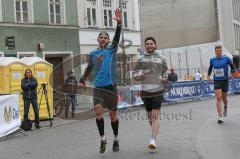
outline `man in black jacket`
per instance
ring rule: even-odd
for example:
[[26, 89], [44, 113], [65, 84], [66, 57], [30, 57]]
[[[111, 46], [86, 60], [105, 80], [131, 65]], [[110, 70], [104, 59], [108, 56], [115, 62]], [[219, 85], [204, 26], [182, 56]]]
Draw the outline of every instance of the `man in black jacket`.
[[170, 69], [171, 73], [169, 74], [168, 75], [168, 79], [170, 82], [174, 82], [173, 83], [178, 81], [178, 77], [176, 73], [175, 73], [173, 68]]
[[35, 116], [35, 126], [38, 130], [40, 128], [39, 123], [39, 112], [37, 100], [37, 91], [36, 89], [38, 85], [37, 79], [32, 76], [32, 71], [30, 69], [26, 69], [25, 72], [25, 76], [22, 80], [21, 83], [21, 87], [23, 90], [24, 109], [24, 121], [28, 120], [28, 115], [30, 106], [30, 102], [32, 104]]
[[69, 71], [67, 74], [67, 77], [64, 82], [64, 86], [66, 93], [66, 100], [65, 113], [65, 117], [68, 118], [68, 115], [70, 104], [72, 104], [72, 118], [74, 118], [75, 114], [75, 108], [77, 104], [76, 93], [77, 95], [77, 88], [78, 82], [76, 78], [73, 73], [73, 71]]

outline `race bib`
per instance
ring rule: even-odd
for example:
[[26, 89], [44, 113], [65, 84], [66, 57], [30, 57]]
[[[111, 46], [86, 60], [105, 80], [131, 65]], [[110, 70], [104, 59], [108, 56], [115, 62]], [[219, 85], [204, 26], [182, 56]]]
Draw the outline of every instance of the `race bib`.
[[220, 69], [214, 69], [215, 78], [216, 77], [224, 77], [224, 69], [222, 68]]

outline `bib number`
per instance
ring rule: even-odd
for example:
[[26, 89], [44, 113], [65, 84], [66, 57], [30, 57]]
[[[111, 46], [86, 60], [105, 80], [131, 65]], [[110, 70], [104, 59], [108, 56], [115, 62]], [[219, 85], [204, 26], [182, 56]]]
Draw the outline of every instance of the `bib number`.
[[222, 68], [220, 69], [215, 69], [214, 71], [215, 77], [224, 77], [224, 69]]

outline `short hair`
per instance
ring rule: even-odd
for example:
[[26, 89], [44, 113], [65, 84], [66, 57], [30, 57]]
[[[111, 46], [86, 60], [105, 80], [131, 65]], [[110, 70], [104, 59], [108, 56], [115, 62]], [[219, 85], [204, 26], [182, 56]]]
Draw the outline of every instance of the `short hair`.
[[156, 41], [154, 37], [146, 37], [145, 39], [145, 43], [149, 40], [153, 41], [156, 45]]
[[99, 33], [98, 37], [102, 35], [106, 35], [109, 39], [109, 34], [105, 31], [103, 31]]
[[215, 51], [217, 49], [222, 49], [222, 46], [220, 45], [216, 45], [215, 47]]

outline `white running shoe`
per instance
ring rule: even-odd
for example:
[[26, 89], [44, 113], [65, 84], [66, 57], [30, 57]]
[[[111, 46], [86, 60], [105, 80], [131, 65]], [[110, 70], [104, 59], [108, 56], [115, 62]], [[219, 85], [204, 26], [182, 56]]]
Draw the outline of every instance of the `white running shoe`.
[[149, 145], [148, 146], [151, 150], [155, 150], [157, 147], [157, 146], [154, 139], [151, 139]]
[[222, 116], [219, 116], [218, 119], [218, 123], [221, 124], [225, 121], [224, 120]]

